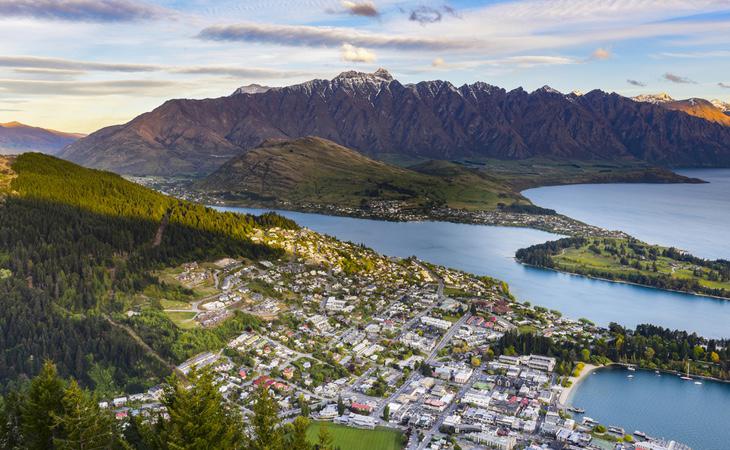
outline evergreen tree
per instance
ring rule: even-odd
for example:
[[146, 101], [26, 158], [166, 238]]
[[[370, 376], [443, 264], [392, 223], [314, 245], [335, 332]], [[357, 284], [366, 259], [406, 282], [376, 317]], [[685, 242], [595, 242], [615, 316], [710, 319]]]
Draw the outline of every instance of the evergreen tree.
[[317, 450], [335, 450], [333, 443], [333, 439], [329, 430], [327, 422], [322, 422], [319, 429], [318, 436]]
[[251, 420], [251, 434], [249, 437], [250, 442], [249, 446], [250, 450], [278, 450], [283, 449], [283, 438], [280, 420], [278, 416], [278, 406], [275, 400], [271, 396], [269, 390], [264, 386], [260, 386], [256, 392], [253, 408], [254, 415]]
[[337, 407], [338, 413], [341, 417], [345, 412], [345, 410], [346, 408], [341, 396], [339, 396], [338, 398]]
[[234, 449], [242, 447], [242, 425], [240, 415], [235, 411], [227, 407], [219, 390], [219, 385], [215, 382], [213, 373], [209, 368], [201, 371], [193, 370], [188, 375], [191, 388], [186, 388], [185, 384], [174, 375], [169, 378], [163, 401], [169, 415], [169, 420], [161, 422], [162, 434], [168, 448], [172, 450]]
[[40, 372], [31, 382], [26, 401], [22, 406], [21, 425], [22, 432], [25, 439], [25, 443], [29, 449], [45, 450], [52, 447], [56, 434], [54, 428], [54, 416], [59, 416], [63, 414], [64, 382], [58, 375], [55, 365], [51, 361], [46, 361]]
[[54, 428], [58, 436], [53, 439], [55, 448], [61, 450], [110, 449], [118, 436], [114, 419], [111, 414], [100, 409], [94, 397], [80, 388], [76, 381], [72, 379], [65, 391], [62, 402], [64, 411], [62, 415], [54, 415]]
[[295, 418], [291, 425], [291, 429], [290, 436], [288, 440], [288, 444], [289, 450], [311, 450], [312, 446], [307, 439], [307, 430], [311, 422], [306, 417], [300, 416]]

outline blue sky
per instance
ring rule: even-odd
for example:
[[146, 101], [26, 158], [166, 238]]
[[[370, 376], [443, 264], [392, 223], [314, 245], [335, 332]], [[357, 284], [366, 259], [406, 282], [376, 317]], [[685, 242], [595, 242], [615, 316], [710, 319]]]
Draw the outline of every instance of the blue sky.
[[666, 92], [676, 98], [701, 97], [730, 101], [730, 0], [508, 0], [490, 1], [464, 0], [227, 0], [211, 2], [200, 0], [0, 0], [0, 123], [14, 120], [69, 131], [90, 132], [107, 125], [123, 123], [171, 98], [201, 98], [228, 95], [238, 86], [253, 83], [277, 86], [318, 78], [332, 78], [345, 69], [371, 71], [383, 66], [403, 83], [445, 78], [455, 84], [483, 81], [509, 89], [521, 86], [530, 91], [547, 84], [562, 91], [601, 89], [631, 96], [646, 93]]

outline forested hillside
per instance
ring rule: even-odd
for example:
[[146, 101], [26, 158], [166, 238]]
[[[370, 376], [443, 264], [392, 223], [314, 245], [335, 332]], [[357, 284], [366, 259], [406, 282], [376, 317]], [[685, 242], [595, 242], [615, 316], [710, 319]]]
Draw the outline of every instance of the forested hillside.
[[271, 215], [260, 218], [217, 212], [208, 208], [161, 195], [109, 173], [86, 169], [55, 158], [39, 154], [24, 154], [12, 160], [4, 160], [6, 185], [0, 194], [0, 295], [3, 301], [0, 319], [0, 385], [38, 373], [45, 359], [53, 359], [62, 375], [72, 375], [85, 384], [93, 386], [101, 374], [111, 374], [116, 384], [129, 390], [154, 382], [169, 369], [145, 352], [122, 328], [113, 326], [107, 317], [127, 310], [130, 295], [160, 281], [150, 275], [150, 270], [194, 259], [208, 260], [224, 256], [258, 258], [277, 258], [282, 251], [249, 241], [248, 237], [254, 228], [272, 225], [296, 228], [293, 222]]

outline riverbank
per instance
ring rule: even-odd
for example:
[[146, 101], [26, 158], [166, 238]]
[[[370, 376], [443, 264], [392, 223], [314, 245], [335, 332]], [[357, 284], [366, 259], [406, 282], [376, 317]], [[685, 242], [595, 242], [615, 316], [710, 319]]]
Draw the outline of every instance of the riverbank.
[[571, 383], [569, 387], [563, 389], [559, 397], [559, 404], [564, 406], [568, 406], [568, 402], [570, 398], [570, 395], [573, 391], [583, 379], [589, 375], [594, 371], [600, 367], [595, 365], [589, 364], [585, 364], [580, 374], [576, 377], [571, 376], [568, 380]]

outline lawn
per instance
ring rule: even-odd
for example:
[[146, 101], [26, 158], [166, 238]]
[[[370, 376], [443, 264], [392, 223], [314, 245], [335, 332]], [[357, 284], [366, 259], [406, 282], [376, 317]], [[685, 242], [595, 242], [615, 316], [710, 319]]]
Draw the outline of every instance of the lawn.
[[159, 301], [161, 305], [164, 309], [191, 309], [191, 305], [187, 302], [163, 299]]
[[168, 316], [179, 328], [184, 329], [190, 329], [195, 328], [198, 326], [196, 322], [192, 320], [196, 314], [195, 312], [165, 312]]
[[[344, 450], [399, 450], [403, 448], [403, 434], [397, 431], [381, 427], [370, 430], [359, 429], [330, 423], [326, 423], [329, 431], [332, 436], [335, 447], [339, 447]], [[307, 430], [307, 434], [309, 441], [316, 444], [321, 422], [313, 422]]]

